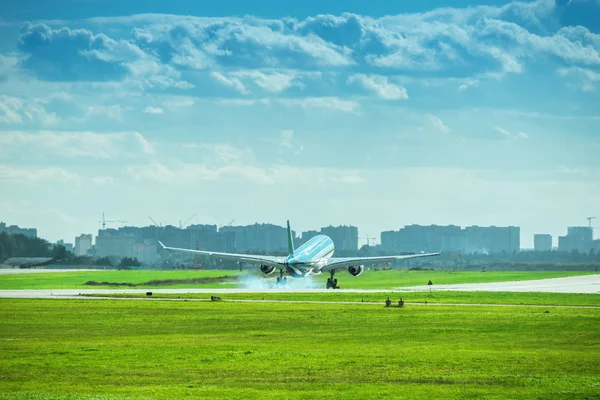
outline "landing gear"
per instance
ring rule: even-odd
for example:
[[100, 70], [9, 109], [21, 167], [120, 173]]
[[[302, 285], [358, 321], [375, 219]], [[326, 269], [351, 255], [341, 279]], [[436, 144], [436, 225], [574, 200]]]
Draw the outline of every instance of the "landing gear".
[[277, 287], [282, 286], [280, 287], [285, 287], [287, 284], [287, 277], [283, 277], [284, 270], [282, 268], [280, 271], [280, 275], [281, 276], [277, 277], [276, 284]]
[[334, 278], [334, 274], [335, 272], [333, 269], [331, 272], [330, 270], [331, 277], [327, 279], [326, 288], [328, 289], [332, 288], [334, 289], [338, 289], [341, 288], [337, 285], [338, 281], [338, 280]]

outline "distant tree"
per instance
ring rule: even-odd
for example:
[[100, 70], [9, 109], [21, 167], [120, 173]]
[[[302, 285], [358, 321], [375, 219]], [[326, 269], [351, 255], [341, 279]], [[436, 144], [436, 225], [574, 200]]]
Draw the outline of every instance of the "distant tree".
[[94, 265], [112, 266], [112, 264], [109, 258], [107, 257], [103, 257], [94, 261]]
[[3, 231], [0, 235], [0, 263], [11, 257], [49, 257], [53, 255], [54, 247], [46, 240], [39, 238], [31, 238], [20, 234], [14, 235], [10, 235]]
[[63, 263], [63, 264], [70, 265], [90, 265], [94, 264], [93, 258], [90, 256], [76, 256], [72, 253], [68, 251], [68, 255], [66, 259]]
[[141, 264], [138, 260], [137, 258], [123, 257], [125, 258], [122, 258], [118, 265], [119, 268], [125, 269], [136, 266], [140, 266]]

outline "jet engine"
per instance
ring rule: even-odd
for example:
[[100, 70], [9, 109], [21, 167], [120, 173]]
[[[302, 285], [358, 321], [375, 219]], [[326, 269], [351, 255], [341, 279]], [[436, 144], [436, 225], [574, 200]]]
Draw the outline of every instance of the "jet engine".
[[276, 270], [277, 269], [273, 266], [261, 265], [260, 268], [261, 272], [266, 275], [269, 275], [275, 272]]
[[352, 266], [348, 267], [348, 271], [351, 275], [356, 277], [357, 276], [361, 275], [364, 271], [364, 266], [360, 265], [361, 266]]

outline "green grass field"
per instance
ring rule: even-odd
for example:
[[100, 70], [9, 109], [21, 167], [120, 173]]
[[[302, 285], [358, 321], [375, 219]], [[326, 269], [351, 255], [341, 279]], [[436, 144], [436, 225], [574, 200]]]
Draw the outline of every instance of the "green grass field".
[[[596, 294], [569, 294], [526, 292], [464, 292], [446, 291], [420, 292], [390, 292], [368, 293], [349, 293], [341, 291], [330, 291], [323, 293], [258, 292], [244, 293], [179, 293], [175, 294], [153, 293], [152, 298], [165, 299], [191, 299], [196, 300], [200, 299], [209, 300], [212, 295], [218, 296], [224, 301], [253, 300], [303, 302], [378, 302], [383, 304], [388, 297], [396, 304], [401, 297], [406, 304], [455, 304], [526, 305], [571, 306], [589, 306], [600, 307], [600, 296]], [[87, 295], [82, 297], [136, 298], [148, 298], [145, 293], [124, 293], [118, 294], [97, 294]]]
[[82, 300], [2, 300], [0, 307], [0, 399], [62, 400], [66, 399], [267, 398], [316, 398], [521, 399], [596, 399], [600, 394], [600, 310], [517, 307], [451, 307], [407, 306], [403, 308], [388, 308], [378, 305], [315, 304]]
[[[0, 275], [0, 289], [88, 289], [96, 287], [115, 288], [120, 286], [88, 286], [84, 284], [89, 281], [140, 284], [137, 288], [227, 288], [244, 287], [238, 278], [240, 271], [151, 271], [147, 270], [129, 271], [108, 270], [91, 272], [62, 272]], [[392, 289], [398, 287], [425, 285], [430, 279], [435, 284], [449, 284], [522, 280], [551, 278], [578, 275], [591, 274], [592, 272], [531, 271], [521, 272], [517, 271], [493, 272], [465, 271], [454, 272], [450, 271], [431, 271], [382, 270], [378, 271], [365, 271], [360, 277], [353, 277], [344, 270], [336, 274], [341, 288], [371, 289]], [[171, 284], [163, 284], [153, 285], [144, 283], [155, 281], [200, 279], [198, 278], [210, 278], [214, 280], [204, 283], [192, 283], [186, 282]], [[312, 277], [315, 287], [324, 287], [328, 274]], [[241, 277], [254, 277], [261, 280], [265, 279], [259, 273], [243, 272]], [[216, 281], [216, 277], [231, 276], [231, 279], [224, 282]], [[268, 278], [274, 282], [275, 274]]]

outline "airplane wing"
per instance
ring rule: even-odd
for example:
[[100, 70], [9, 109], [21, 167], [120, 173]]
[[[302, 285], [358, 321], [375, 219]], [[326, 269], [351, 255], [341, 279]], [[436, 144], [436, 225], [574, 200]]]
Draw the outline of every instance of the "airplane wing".
[[162, 242], [158, 241], [164, 250], [185, 252], [209, 256], [231, 261], [252, 263], [271, 266], [278, 268], [282, 268], [285, 263], [285, 257], [279, 257], [260, 255], [254, 255], [231, 253], [218, 252], [177, 248], [165, 246]]
[[363, 257], [335, 258], [328, 259], [326, 264], [321, 269], [321, 271], [325, 272], [337, 269], [350, 267], [351, 266], [355, 266], [369, 264], [384, 264], [393, 262], [397, 260], [417, 258], [436, 256], [438, 256], [442, 253], [420, 253], [422, 254], [417, 254], [393, 256]]

